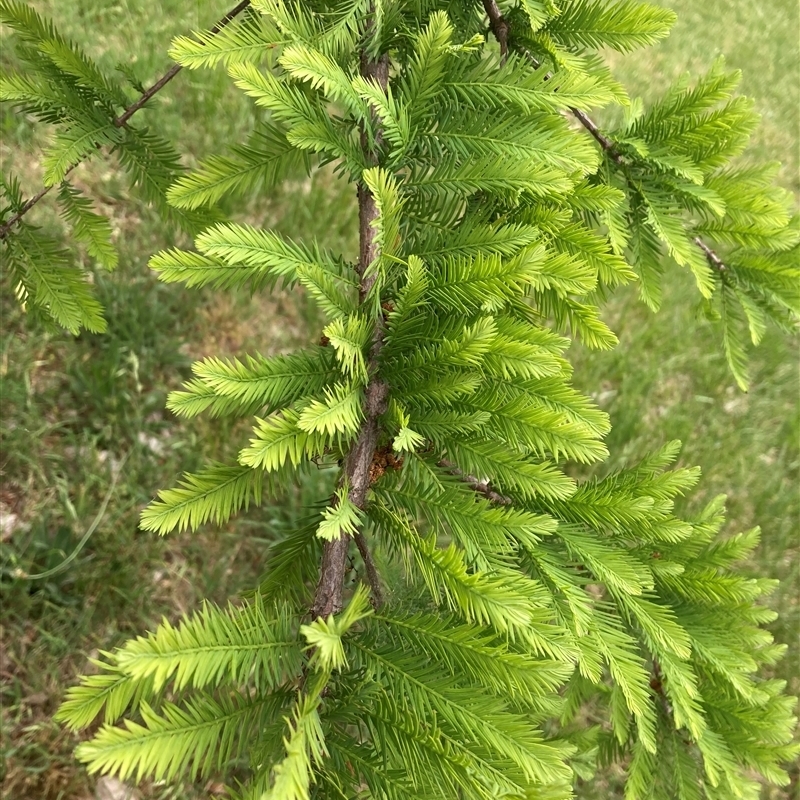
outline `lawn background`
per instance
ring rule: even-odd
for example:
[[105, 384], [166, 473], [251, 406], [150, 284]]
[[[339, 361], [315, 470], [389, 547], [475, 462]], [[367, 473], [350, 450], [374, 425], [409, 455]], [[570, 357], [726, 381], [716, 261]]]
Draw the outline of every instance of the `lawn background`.
[[[278, 526], [289, 525], [305, 501], [305, 490], [222, 528], [160, 539], [137, 530], [137, 513], [158, 489], [173, 485], [180, 472], [234, 453], [247, 436], [247, 426], [175, 419], [164, 408], [166, 394], [188, 376], [191, 361], [201, 356], [280, 352], [312, 340], [317, 329], [313, 310], [301, 295], [218, 295], [159, 284], [145, 267], [150, 254], [179, 240], [147, 208], [127, 199], [114, 162], [97, 158], [75, 171], [76, 180], [111, 218], [122, 255], [114, 275], [96, 274], [96, 285], [110, 324], [106, 335], [77, 337], [31, 327], [18, 309], [7, 280], [0, 286], [0, 372], [2, 399], [0, 494], [4, 523], [0, 537], [2, 735], [0, 773], [4, 798], [66, 800], [91, 798], [93, 782], [71, 760], [76, 738], [49, 721], [66, 687], [86, 665], [86, 657], [145, 631], [163, 615], [174, 620], [207, 597], [222, 603], [258, 575], [267, 542]], [[691, 276], [672, 271], [661, 312], [655, 317], [637, 301], [635, 289], [620, 294], [604, 313], [622, 342], [614, 352], [599, 354], [575, 349], [576, 383], [610, 412], [614, 428], [608, 440], [613, 467], [638, 458], [670, 438], [684, 441], [681, 463], [703, 467], [702, 483], [685, 505], [692, 511], [721, 491], [729, 495], [729, 533], [761, 524], [764, 540], [747, 570], [783, 580], [770, 602], [782, 615], [774, 630], [791, 651], [777, 672], [800, 691], [800, 381], [797, 344], [771, 332], [752, 360], [752, 391], [742, 394], [727, 371], [718, 334], [699, 317]], [[670, 1], [680, 18], [670, 39], [655, 48], [614, 60], [616, 73], [635, 96], [653, 97], [684, 71], [699, 75], [719, 53], [744, 73], [742, 91], [754, 97], [764, 121], [753, 139], [755, 156], [782, 160], [782, 185], [800, 193], [800, 8], [795, 0]], [[174, 35], [210, 25], [231, 3], [167, 0], [155, 5], [127, 0], [53, 0], [32, 3], [107, 68], [130, 63], [147, 84], [167, 67], [166, 47]], [[252, 126], [255, 112], [222, 72], [183, 72], [141, 117], [177, 144], [189, 163], [243, 137]], [[326, 174], [252, 200], [240, 218], [302, 237], [314, 235], [331, 247], [354, 253], [355, 209], [350, 194]], [[40, 186], [39, 156], [51, 132], [4, 108], [0, 117], [0, 160], [3, 171], [16, 173], [28, 195]], [[75, 547], [109, 491], [115, 470], [119, 474], [108, 508], [88, 546], [66, 572], [36, 584], [17, 577], [54, 567]], [[192, 787], [145, 786], [145, 800], [208, 796]], [[61, 227], [53, 208], [44, 202], [34, 221], [56, 232]], [[6, 30], [0, 34], [0, 63], [5, 70], [15, 65]], [[618, 796], [612, 784], [599, 789], [604, 799]], [[764, 794], [771, 798], [792, 798], [792, 789]]]

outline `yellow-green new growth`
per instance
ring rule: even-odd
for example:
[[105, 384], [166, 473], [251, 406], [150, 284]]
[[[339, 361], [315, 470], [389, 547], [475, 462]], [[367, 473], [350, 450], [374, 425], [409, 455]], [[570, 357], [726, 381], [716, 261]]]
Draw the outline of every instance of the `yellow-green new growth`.
[[[772, 584], [740, 575], [735, 564], [757, 541], [756, 533], [721, 539], [722, 505], [716, 500], [694, 520], [676, 514], [676, 501], [698, 481], [696, 470], [673, 467], [679, 447], [673, 442], [640, 462], [607, 474], [609, 417], [572, 385], [571, 343], [611, 349], [617, 338], [603, 319], [605, 299], [634, 278], [647, 305], [659, 308], [662, 272], [681, 268], [696, 285], [707, 314], [723, 326], [723, 349], [740, 384], [746, 381], [746, 341], [761, 342], [769, 322], [792, 329], [800, 312], [797, 229], [788, 198], [772, 187], [771, 167], [732, 166], [755, 123], [749, 102], [733, 96], [738, 77], [717, 63], [706, 76], [681, 82], [651, 107], [629, 99], [602, 58], [607, 47], [624, 52], [666, 36], [673, 13], [640, 0], [490, 0], [425, 4], [386, 0], [263, 0], [239, 6], [217, 33], [176, 39], [172, 53], [189, 68], [221, 65], [267, 117], [244, 140], [182, 175], [176, 151], [130, 118], [154, 93], [133, 102], [94, 64], [24, 5], [0, 0], [0, 17], [19, 35], [31, 73], [3, 79], [2, 98], [57, 129], [45, 180], [61, 182], [78, 159], [109, 148], [166, 220], [193, 233], [194, 249], [169, 249], [150, 260], [162, 280], [211, 289], [303, 291], [325, 317], [296, 354], [202, 359], [168, 406], [183, 417], [254, 417], [252, 433], [232, 465], [211, 464], [160, 495], [142, 513], [143, 528], [164, 533], [226, 521], [272, 493], [303, 509], [304, 522], [288, 531], [281, 519], [259, 521], [270, 540], [265, 577], [249, 597], [223, 610], [212, 605], [103, 655], [95, 673], [69, 692], [58, 718], [77, 730], [102, 716], [105, 725], [77, 749], [88, 769], [137, 780], [219, 779], [245, 800], [326, 800], [333, 798], [496, 800], [497, 796], [563, 799], [622, 774], [626, 800], [721, 800], [756, 797], [760, 780], [787, 785], [786, 764], [796, 759], [794, 701], [765, 673], [783, 654], [764, 627], [773, 617], [760, 603]], [[194, 212], [227, 197], [261, 191], [328, 164], [351, 188], [358, 211], [358, 247], [336, 254], [310, 240]], [[69, 254], [26, 221], [30, 208], [14, 180], [3, 181], [0, 229], [19, 297], [71, 330], [103, 327], [100, 310]], [[89, 254], [111, 267], [107, 226], [74, 189], [63, 186], [64, 216]], [[629, 110], [616, 129], [600, 128], [589, 113], [614, 102]]]

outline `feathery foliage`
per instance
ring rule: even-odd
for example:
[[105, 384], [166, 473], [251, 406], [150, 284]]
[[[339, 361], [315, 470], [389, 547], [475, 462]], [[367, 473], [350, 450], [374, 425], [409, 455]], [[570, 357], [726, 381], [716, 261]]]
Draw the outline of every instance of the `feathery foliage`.
[[188, 232], [200, 231], [211, 218], [177, 208], [167, 202], [166, 191], [183, 170], [177, 150], [153, 131], [122, 120], [137, 98], [117, 75], [106, 74], [84, 51], [59, 33], [53, 25], [20, 0], [0, 1], [0, 21], [16, 33], [15, 50], [26, 72], [0, 76], [0, 100], [56, 129], [52, 144], [43, 157], [45, 188], [31, 200], [25, 201], [14, 176], [3, 177], [0, 187], [0, 229], [4, 259], [13, 275], [18, 297], [24, 309], [51, 319], [76, 335], [82, 327], [94, 332], [106, 329], [101, 309], [91, 288], [91, 276], [74, 266], [74, 258], [46, 234], [22, 218], [52, 188], [60, 185], [58, 199], [63, 217], [76, 243], [84, 246], [89, 257], [103, 268], [113, 269], [118, 261], [109, 222], [94, 210], [92, 202], [67, 180], [75, 166], [103, 150], [117, 155], [134, 189], [144, 202], [151, 204], [170, 222]]
[[[163, 280], [222, 289], [300, 284], [328, 319], [317, 346], [275, 358], [204, 359], [168, 406], [179, 415], [259, 415], [237, 465], [212, 464], [163, 493], [142, 513], [142, 527], [163, 533], [226, 520], [310, 463], [338, 471], [336, 488], [302, 527], [275, 542], [262, 585], [242, 605], [203, 610], [104, 654], [95, 673], [69, 692], [58, 719], [79, 729], [103, 715], [105, 725], [77, 750], [90, 771], [161, 780], [217, 774], [251, 798], [569, 798], [577, 781], [602, 781], [606, 768], [626, 771], [625, 800], [755, 798], [759, 780], [786, 785], [785, 764], [796, 757], [794, 700], [762, 672], [783, 655], [763, 626], [772, 616], [759, 602], [772, 582], [743, 577], [736, 565], [758, 541], [757, 531], [721, 539], [723, 499], [717, 498], [694, 520], [678, 515], [675, 502], [698, 482], [697, 470], [674, 466], [680, 446], [672, 442], [639, 463], [592, 480], [575, 479], [576, 466], [605, 460], [608, 417], [571, 386], [570, 342], [612, 348], [617, 337], [602, 321], [602, 302], [617, 286], [636, 280], [647, 305], [660, 307], [662, 272], [677, 266], [694, 282], [709, 317], [721, 323], [725, 353], [739, 384], [746, 385], [746, 335], [757, 345], [769, 320], [790, 330], [799, 312], [798, 229], [789, 198], [772, 186], [773, 166], [737, 162], [755, 122], [749, 102], [734, 95], [738, 78], [718, 62], [698, 81], [682, 81], [649, 109], [628, 98], [596, 51], [647, 46], [668, 33], [673, 14], [639, 0], [527, 0], [517, 3], [257, 0], [243, 19], [221, 33], [177, 38], [171, 53], [188, 69], [220, 66], [268, 115], [248, 140], [179, 177], [173, 151], [146, 131], [113, 124], [127, 98], [82, 55], [25, 6], [10, 1], [0, 7], [29, 55], [31, 75], [5, 78], [1, 96], [59, 129], [45, 179], [60, 184], [75, 161], [105, 145], [117, 151], [148, 199], [186, 213], [328, 163], [357, 187], [361, 249], [356, 263], [316, 246], [242, 223], [217, 221], [195, 235], [195, 247], [156, 254], [150, 263]], [[99, 311], [67, 267], [68, 258], [23, 221], [6, 241], [22, 298], [71, 329], [101, 326]], [[78, 240], [106, 267], [114, 266], [105, 224], [74, 189], [64, 184], [61, 204]], [[626, 105], [626, 119], [614, 130], [599, 130], [586, 112], [611, 103]], [[7, 180], [5, 216], [22, 210], [20, 190]], [[34, 258], [35, 241], [50, 260]]]

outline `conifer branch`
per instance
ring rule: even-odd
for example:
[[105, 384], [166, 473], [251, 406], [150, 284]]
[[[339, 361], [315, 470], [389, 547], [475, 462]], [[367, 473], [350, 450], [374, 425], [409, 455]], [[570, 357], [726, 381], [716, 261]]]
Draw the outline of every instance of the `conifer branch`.
[[[616, 143], [600, 131], [596, 123], [586, 114], [578, 109], [571, 109], [571, 112], [600, 145], [610, 158], [618, 165], [624, 164], [624, 159], [618, 150]], [[693, 240], [694, 244], [702, 250], [712, 268], [721, 274], [725, 272], [727, 268], [724, 262], [712, 248], [704, 242], [700, 236], [695, 236]]]
[[[575, 117], [600, 145], [610, 158], [618, 165], [624, 164], [624, 159], [618, 150], [615, 142], [603, 134], [595, 122], [586, 114], [578, 109], [569, 109]], [[702, 250], [711, 266], [720, 273], [725, 273], [726, 265], [713, 249], [704, 242], [701, 237], [697, 236], [692, 239], [696, 246]]]
[[[571, 108], [570, 112], [592, 136], [612, 160], [619, 165], [624, 164], [624, 159], [615, 142], [604, 134], [596, 123], [584, 112], [579, 109]], [[495, 0], [483, 0], [483, 4], [489, 19], [490, 27], [500, 46], [501, 58], [502, 62], [506, 61], [508, 50], [508, 40], [510, 29], [509, 23], [503, 16]], [[722, 259], [698, 236], [693, 239], [694, 243], [703, 251], [709, 264], [719, 273], [724, 273], [727, 268]], [[531, 62], [536, 70], [540, 67], [539, 61], [523, 48], [524, 54]]]
[[[388, 396], [388, 385], [376, 375], [384, 336], [382, 319], [378, 318], [367, 364], [369, 381], [365, 391], [364, 418], [356, 440], [345, 459], [344, 478], [349, 488], [349, 500], [363, 511], [370, 482], [370, 470], [379, 435], [379, 417], [387, 410]], [[312, 616], [325, 618], [341, 610], [344, 579], [350, 536], [343, 534], [337, 539], [326, 542], [323, 552], [319, 579], [312, 608]], [[358, 188], [359, 222], [359, 262], [357, 268], [360, 277], [359, 298], [363, 305], [377, 277], [377, 273], [368, 269], [381, 252], [373, 224], [379, 215], [377, 201], [371, 190], [361, 182]], [[383, 92], [387, 91], [389, 71], [388, 55], [384, 54], [375, 59], [364, 49], [361, 54], [360, 73], [365, 79], [377, 82]], [[366, 160], [373, 165], [378, 161], [377, 151], [383, 135], [375, 113], [372, 126], [375, 131], [374, 144], [369, 143], [366, 131], [362, 131], [361, 143]], [[371, 568], [365, 557], [368, 574]]]
[[[130, 105], [117, 117], [113, 121], [113, 125], [118, 128], [124, 127], [133, 115], [146, 105], [148, 101], [165, 87], [183, 68], [181, 64], [174, 64], [163, 76], [141, 94], [139, 98]], [[23, 219], [25, 215], [41, 201], [51, 190], [55, 184], [41, 188], [39, 192], [23, 203], [19, 210], [0, 227], [0, 240], [5, 239], [10, 231]], [[216, 35], [236, 17], [250, 5], [250, 0], [244, 0], [222, 17], [210, 30], [210, 35]], [[68, 176], [81, 162], [76, 162], [67, 169], [64, 177]]]
[[[108, 654], [69, 697], [59, 718], [78, 729], [102, 714], [108, 725], [78, 752], [90, 769], [159, 780], [227, 773], [246, 758], [253, 777], [242, 798], [413, 797], [572, 797], [571, 746], [547, 729], [556, 710], [562, 725], [577, 723], [598, 699], [615, 742], [608, 761], [625, 763], [628, 799], [752, 796], [756, 773], [783, 786], [790, 780], [780, 763], [796, 760], [792, 704], [777, 681], [760, 680], [756, 671], [781, 655], [759, 624], [772, 618], [755, 604], [768, 585], [736, 574], [735, 567], [758, 544], [758, 531], [718, 540], [724, 512], [718, 497], [691, 521], [673, 515], [675, 500], [696, 484], [697, 470], [671, 467], [680, 450], [676, 442], [601, 480], [573, 481], [562, 462], [590, 463], [605, 457], [609, 418], [572, 385], [566, 328], [600, 349], [616, 342], [599, 318], [597, 283], [612, 288], [633, 279], [638, 265], [645, 300], [658, 307], [663, 245], [709, 297], [722, 259], [695, 234], [753, 253], [734, 292], [719, 292], [729, 363], [741, 384], [745, 358], [738, 327], [760, 340], [774, 304], [795, 311], [790, 202], [770, 187], [770, 168], [714, 171], [740, 151], [753, 120], [749, 109], [727, 104], [736, 80], [719, 69], [636, 118], [641, 138], [600, 130], [585, 113], [618, 95], [602, 66], [569, 69], [569, 54], [609, 46], [625, 51], [665, 36], [673, 15], [644, 0], [519, 0], [539, 43], [524, 47], [508, 2], [484, 0], [465, 17], [458, 4], [408, 4], [398, 17], [383, 0], [251, 2], [266, 14], [174, 46], [173, 54], [188, 67], [225, 62], [235, 82], [271, 114], [270, 131], [191, 175], [165, 198], [188, 210], [212, 203], [227, 191], [274, 185], [288, 172], [273, 163], [338, 162], [358, 192], [359, 255], [355, 266], [312, 243], [246, 225], [215, 224], [196, 237], [194, 250], [170, 249], [150, 262], [165, 281], [225, 288], [302, 284], [330, 318], [319, 347], [271, 358], [205, 359], [169, 405], [184, 416], [260, 414], [236, 465], [211, 465], [166, 493], [143, 515], [143, 527], [161, 531], [223, 521], [325, 453], [339, 456], [338, 483], [324, 510], [271, 547], [268, 576], [243, 609], [206, 606], [200, 614]], [[54, 261], [32, 296], [68, 321], [84, 316], [66, 257], [46, 248], [22, 250], [34, 236], [25, 224], [8, 244], [20, 250], [19, 275]], [[124, 143], [110, 120], [128, 101], [87, 59], [70, 67], [87, 77], [109, 114], [47, 159], [53, 181], [96, 142]], [[64, 105], [49, 84], [73, 86], [69, 71], [43, 58], [39, 83], [14, 76], [0, 92], [41, 116]], [[427, 597], [394, 597], [395, 611], [375, 613], [389, 589], [373, 558], [374, 529], [387, 546], [378, 563], [407, 574]], [[86, 199], [66, 183], [60, 199], [79, 241], [104, 245]], [[38, 42], [44, 28], [20, 0], [0, 0], [0, 11]], [[159, 160], [151, 199], [161, 203], [177, 155]], [[689, 233], [685, 214], [702, 202], [713, 213]], [[485, 59], [488, 12], [503, 58]], [[577, 758], [590, 758], [591, 740], [576, 736]], [[262, 55], [280, 45], [278, 64], [262, 69]], [[17, 211], [24, 202], [13, 180], [5, 187]], [[523, 299], [535, 293], [542, 315], [527, 314]], [[601, 163], [621, 173], [612, 181], [596, 171]], [[564, 118], [573, 113], [595, 142]], [[742, 312], [728, 306], [742, 289]]]

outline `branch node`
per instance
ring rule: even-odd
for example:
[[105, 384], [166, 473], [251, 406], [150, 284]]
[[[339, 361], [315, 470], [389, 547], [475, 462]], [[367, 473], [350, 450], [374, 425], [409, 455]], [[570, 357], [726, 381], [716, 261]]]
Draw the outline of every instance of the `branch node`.
[[491, 29], [500, 46], [501, 62], [504, 65], [508, 56], [508, 41], [510, 30], [510, 25], [503, 16], [496, 1], [497, 0], [483, 0], [483, 5], [489, 19]]
[[699, 236], [698, 236], [694, 238], [694, 242], [704, 253], [710, 265], [722, 274], [728, 271], [728, 268], [724, 262], [715, 251], [704, 242]]
[[482, 495], [489, 501], [495, 504], [502, 505], [512, 505], [514, 500], [495, 491], [488, 480], [478, 478], [475, 476], [466, 474], [459, 469], [455, 464], [446, 459], [443, 459], [438, 462], [438, 466], [447, 470], [452, 474], [459, 477], [467, 486], [477, 493]]

